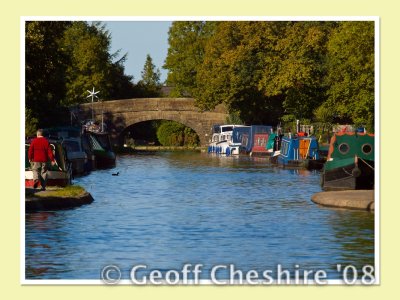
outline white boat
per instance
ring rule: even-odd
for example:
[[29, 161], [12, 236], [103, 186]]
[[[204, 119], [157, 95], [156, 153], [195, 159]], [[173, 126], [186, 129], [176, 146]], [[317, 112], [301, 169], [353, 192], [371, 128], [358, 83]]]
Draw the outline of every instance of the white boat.
[[211, 153], [230, 155], [238, 155], [241, 143], [241, 132], [238, 128], [249, 128], [249, 126], [239, 125], [215, 125], [213, 129], [213, 133], [211, 141], [208, 148], [208, 152]]

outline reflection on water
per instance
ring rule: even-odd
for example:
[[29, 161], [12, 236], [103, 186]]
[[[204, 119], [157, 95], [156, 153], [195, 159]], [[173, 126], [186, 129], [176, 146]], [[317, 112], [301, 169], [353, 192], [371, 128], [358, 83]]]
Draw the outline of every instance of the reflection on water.
[[[204, 264], [203, 276], [216, 264], [235, 264], [236, 269], [262, 271], [268, 269], [275, 269], [277, 264], [289, 269], [299, 264], [303, 269], [323, 269], [329, 273], [330, 278], [337, 278], [336, 264], [352, 264], [359, 268], [365, 265], [374, 263], [374, 215], [366, 212], [320, 208], [310, 201], [311, 195], [319, 190], [319, 173], [302, 170], [289, 170], [273, 167], [261, 158], [218, 157], [195, 153], [166, 153], [162, 154], [119, 156], [116, 169], [97, 171], [85, 177], [77, 178], [75, 182], [85, 187], [93, 196], [96, 202], [72, 210], [32, 213], [26, 215], [26, 278], [31, 279], [99, 279], [101, 267], [116, 263], [123, 271], [124, 278], [129, 278], [130, 268], [136, 264], [147, 264], [151, 270], [181, 269], [185, 263]], [[116, 170], [120, 171], [119, 176], [110, 176]]]

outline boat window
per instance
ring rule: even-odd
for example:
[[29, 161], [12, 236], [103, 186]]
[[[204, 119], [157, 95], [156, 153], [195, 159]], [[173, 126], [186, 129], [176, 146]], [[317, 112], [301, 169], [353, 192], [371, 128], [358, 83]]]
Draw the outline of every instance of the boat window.
[[368, 144], [363, 144], [362, 147], [362, 152], [367, 155], [371, 153], [372, 152], [372, 148], [371, 144], [370, 144], [366, 143]]
[[226, 132], [234, 130], [233, 129], [233, 127], [232, 126], [228, 126], [226, 127], [222, 127], [221, 130], [222, 132]]
[[341, 143], [338, 147], [339, 152], [342, 154], [347, 154], [349, 152], [350, 148], [348, 144], [346, 143]]

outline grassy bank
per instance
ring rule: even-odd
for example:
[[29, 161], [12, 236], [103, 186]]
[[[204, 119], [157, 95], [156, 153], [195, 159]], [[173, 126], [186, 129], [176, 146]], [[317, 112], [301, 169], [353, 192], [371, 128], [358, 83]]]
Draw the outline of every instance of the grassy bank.
[[83, 195], [86, 191], [83, 187], [76, 185], [69, 185], [71, 186], [63, 187], [48, 187], [46, 191], [35, 190], [31, 189], [27, 190], [26, 188], [26, 197], [34, 196], [37, 197], [75, 197]]

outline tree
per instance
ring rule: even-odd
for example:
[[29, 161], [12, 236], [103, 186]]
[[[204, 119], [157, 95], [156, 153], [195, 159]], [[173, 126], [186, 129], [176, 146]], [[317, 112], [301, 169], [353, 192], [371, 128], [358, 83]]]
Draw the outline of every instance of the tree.
[[161, 87], [160, 78], [161, 74], [160, 71], [153, 63], [151, 56], [148, 53], [146, 59], [142, 72], [141, 70], [142, 79], [138, 82], [138, 86], [141, 90], [142, 97], [156, 97], [160, 95], [160, 91]]
[[194, 146], [198, 146], [199, 142], [199, 138], [194, 130], [180, 123], [173, 121], [169, 121], [163, 120], [157, 129], [157, 138], [161, 145], [166, 146], [188, 146], [192, 147]]
[[215, 33], [209, 39], [206, 44], [204, 59], [203, 63], [200, 67], [196, 78], [197, 84], [194, 94], [198, 105], [205, 109], [211, 109], [221, 103], [225, 103], [231, 113], [238, 113], [240, 118], [246, 123], [258, 124], [265, 123], [277, 123], [282, 101], [279, 95], [266, 96], [259, 85], [265, 67], [264, 56], [268, 52], [274, 38], [271, 34], [275, 23], [269, 22], [221, 22], [216, 26]]
[[191, 21], [183, 22], [179, 21], [173, 23], [169, 31], [169, 39], [168, 37], [169, 47], [167, 57], [165, 61], [164, 68], [169, 70], [167, 80], [167, 84], [174, 87], [171, 96], [178, 97], [186, 96], [192, 94], [194, 88], [196, 88], [196, 77], [199, 67], [203, 62], [204, 51], [206, 42], [213, 32], [217, 22]]
[[284, 22], [175, 22], [168, 33], [170, 46], [165, 66], [169, 70], [168, 83], [174, 85], [176, 96], [190, 95], [194, 97], [198, 106], [205, 110], [212, 109], [222, 102], [226, 105], [230, 113], [236, 113], [243, 122], [252, 124], [263, 123], [273, 124], [282, 121], [289, 124], [298, 119], [305, 122], [315, 119], [319, 122], [329, 123], [331, 119], [345, 121], [350, 120], [356, 124], [363, 124], [372, 128], [374, 117], [374, 41], [373, 22]]
[[351, 119], [354, 124], [359, 125], [365, 125], [369, 130], [373, 130], [374, 126], [374, 105], [375, 101], [374, 86], [374, 22], [341, 22], [339, 26], [334, 31], [328, 43], [328, 55], [327, 60], [328, 74], [326, 79], [326, 83], [329, 87], [327, 94], [328, 98], [326, 104], [331, 110], [335, 112], [338, 118], [345, 119]]
[[66, 105], [77, 104], [82, 103], [86, 101], [86, 91], [90, 89], [94, 86], [101, 90], [101, 98], [108, 99], [110, 95], [109, 92], [112, 86], [109, 80], [111, 71], [111, 65], [112, 55], [109, 54], [110, 44], [110, 35], [100, 23], [89, 25], [85, 22], [74, 22], [71, 27], [65, 31], [62, 48], [69, 59], [68, 66], [66, 70], [66, 86], [67, 90], [65, 102]]
[[62, 120], [64, 112], [60, 107], [66, 93], [65, 78], [65, 74], [67, 59], [60, 47], [60, 42], [62, 41], [65, 30], [71, 26], [72, 22], [36, 21], [30, 21], [25, 23], [25, 95], [26, 117], [34, 116], [35, 120], [33, 123], [41, 127], [45, 127], [57, 121]]
[[30, 137], [28, 136], [33, 136], [36, 134], [38, 127], [39, 122], [37, 118], [34, 115], [31, 109], [27, 108], [25, 110], [25, 136]]
[[119, 51], [109, 54], [111, 40], [111, 36], [100, 22], [90, 25], [85, 22], [26, 21], [25, 32], [25, 63], [26, 79], [25, 88], [27, 125], [45, 127], [59, 125], [69, 122], [68, 106], [86, 101], [86, 90], [95, 86], [102, 91], [101, 95], [104, 100], [116, 98], [122, 99], [134, 96], [137, 92], [132, 82], [132, 76], [125, 75], [123, 64], [126, 58], [126, 54], [118, 59]]
[[283, 22], [276, 32], [276, 36], [272, 49], [265, 57], [265, 66], [259, 86], [267, 96], [273, 96], [280, 95], [283, 99], [282, 105], [283, 107], [282, 120], [290, 123], [298, 119], [302, 120], [312, 118], [314, 109], [321, 105], [326, 100], [324, 81], [326, 70], [325, 60], [326, 58], [326, 46], [330, 32], [335, 25], [335, 22]]

